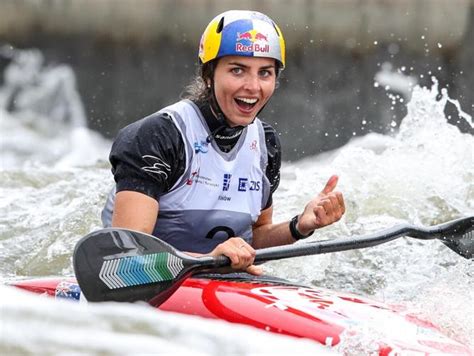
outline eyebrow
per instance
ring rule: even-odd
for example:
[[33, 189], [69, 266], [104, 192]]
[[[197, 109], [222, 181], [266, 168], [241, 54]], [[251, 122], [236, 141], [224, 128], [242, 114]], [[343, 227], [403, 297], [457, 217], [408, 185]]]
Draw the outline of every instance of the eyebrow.
[[[226, 64], [229, 65], [235, 65], [246, 68], [248, 68], [250, 67], [242, 63], [238, 62], [230, 62]], [[266, 69], [273, 68], [277, 67], [273, 64], [269, 65], [268, 65], [260, 67], [259, 69]]]

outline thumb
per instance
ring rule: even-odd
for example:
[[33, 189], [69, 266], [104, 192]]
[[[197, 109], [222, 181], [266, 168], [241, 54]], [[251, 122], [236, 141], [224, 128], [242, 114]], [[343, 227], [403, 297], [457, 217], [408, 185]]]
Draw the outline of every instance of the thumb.
[[325, 186], [321, 192], [323, 194], [327, 194], [333, 191], [335, 188], [338, 182], [338, 176], [336, 175], [332, 175], [327, 182]]
[[263, 274], [263, 270], [262, 266], [250, 265], [252, 266], [247, 267], [246, 272], [253, 275], [259, 276]]

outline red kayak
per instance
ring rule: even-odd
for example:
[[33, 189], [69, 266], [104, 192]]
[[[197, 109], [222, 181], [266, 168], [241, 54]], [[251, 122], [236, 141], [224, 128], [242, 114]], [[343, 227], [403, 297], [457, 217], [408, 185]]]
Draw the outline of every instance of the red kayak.
[[[415, 354], [429, 355], [438, 354], [473, 355], [473, 351], [466, 346], [446, 336], [434, 324], [422, 320], [398, 307], [390, 306], [348, 293], [341, 293], [319, 288], [312, 288], [271, 277], [251, 277], [245, 274], [216, 275], [188, 278], [172, 296], [158, 308], [161, 310], [224, 320], [234, 323], [245, 324], [276, 333], [312, 339], [323, 345], [335, 346], [347, 339], [358, 338], [378, 345], [380, 355]], [[81, 290], [74, 279], [38, 279], [14, 282], [14, 286], [36, 293], [49, 295], [56, 298], [81, 299]]]

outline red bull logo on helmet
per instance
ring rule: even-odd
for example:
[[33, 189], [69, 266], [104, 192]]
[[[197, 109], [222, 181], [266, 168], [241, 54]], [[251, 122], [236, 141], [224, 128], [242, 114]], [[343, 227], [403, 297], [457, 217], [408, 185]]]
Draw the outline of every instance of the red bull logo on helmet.
[[247, 52], [270, 53], [270, 47], [268, 43], [268, 36], [254, 29], [252, 30], [241, 33], [237, 32], [236, 52]]

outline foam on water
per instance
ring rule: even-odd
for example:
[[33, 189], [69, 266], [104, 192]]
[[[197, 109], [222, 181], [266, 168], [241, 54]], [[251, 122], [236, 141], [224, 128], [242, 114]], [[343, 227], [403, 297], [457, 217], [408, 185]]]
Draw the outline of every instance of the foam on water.
[[0, 269], [0, 279], [17, 276], [39, 276], [72, 273], [71, 262], [71, 254], [78, 237], [100, 227], [99, 217], [105, 197], [112, 184], [109, 170], [92, 166], [87, 168], [73, 168], [62, 170], [41, 167], [19, 170], [8, 170], [0, 171], [0, 179], [2, 183], [0, 190], [0, 208], [2, 212], [0, 216], [0, 258], [2, 262]]
[[9, 287], [0, 286], [0, 353], [29, 355], [45, 354], [64, 355], [79, 354], [114, 355], [149, 354], [172, 355], [313, 355], [329, 355], [334, 353], [330, 350], [311, 341], [276, 335], [250, 327], [232, 324], [217, 320], [213, 320], [159, 311], [146, 305], [109, 303], [97, 304], [83, 304], [44, 298]]

